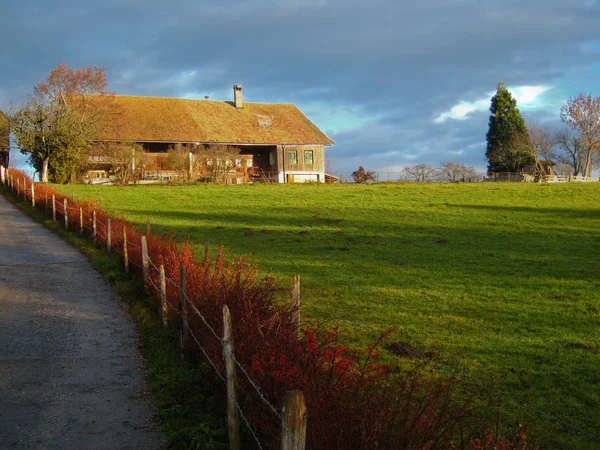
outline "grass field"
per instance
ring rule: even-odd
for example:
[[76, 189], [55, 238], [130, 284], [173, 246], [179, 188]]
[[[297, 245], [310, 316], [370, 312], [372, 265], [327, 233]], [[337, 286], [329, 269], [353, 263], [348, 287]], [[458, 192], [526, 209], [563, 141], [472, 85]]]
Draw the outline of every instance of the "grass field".
[[[600, 416], [600, 183], [553, 185], [484, 183], [474, 184], [285, 185], [100, 187], [84, 186], [55, 186], [61, 191], [85, 199], [97, 199], [107, 210], [141, 225], [150, 219], [153, 231], [201, 243], [208, 239], [213, 245], [224, 245], [229, 256], [252, 254], [260, 269], [269, 270], [286, 284], [294, 272], [302, 275], [303, 317], [340, 326], [344, 340], [359, 351], [391, 325], [399, 326], [394, 339], [409, 343], [424, 353], [433, 352], [442, 359], [458, 362], [461, 374], [502, 393], [502, 414], [533, 426], [547, 448], [599, 448]], [[582, 430], [583, 434], [546, 418], [545, 412]]]

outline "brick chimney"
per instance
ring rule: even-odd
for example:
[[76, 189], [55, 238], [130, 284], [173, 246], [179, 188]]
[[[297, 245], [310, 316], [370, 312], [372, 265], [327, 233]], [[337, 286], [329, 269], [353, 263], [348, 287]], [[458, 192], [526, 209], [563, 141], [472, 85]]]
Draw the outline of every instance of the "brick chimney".
[[243, 109], [243, 108], [242, 85], [238, 84], [237, 84], [233, 86], [234, 96], [234, 103], [236, 108], [239, 109]]

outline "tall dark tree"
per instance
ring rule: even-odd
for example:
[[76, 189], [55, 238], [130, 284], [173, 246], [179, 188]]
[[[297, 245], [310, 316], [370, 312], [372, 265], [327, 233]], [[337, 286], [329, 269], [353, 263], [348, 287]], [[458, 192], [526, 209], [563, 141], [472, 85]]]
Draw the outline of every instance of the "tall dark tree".
[[487, 138], [486, 156], [488, 160], [488, 172], [515, 172], [520, 170], [524, 163], [535, 162], [534, 154], [522, 146], [524, 136], [527, 136], [527, 130], [523, 119], [517, 106], [517, 102], [505, 86], [503, 82], [499, 82], [496, 93], [491, 100], [489, 127]]

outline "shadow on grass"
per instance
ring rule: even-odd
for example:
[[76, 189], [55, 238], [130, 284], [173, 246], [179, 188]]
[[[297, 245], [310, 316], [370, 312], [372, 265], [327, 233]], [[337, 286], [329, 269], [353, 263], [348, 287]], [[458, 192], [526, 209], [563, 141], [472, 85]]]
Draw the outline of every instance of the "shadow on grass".
[[[384, 273], [387, 267], [394, 274], [375, 281], [377, 286], [393, 286], [399, 281], [397, 275], [409, 269], [427, 272], [426, 278], [462, 280], [472, 280], [475, 274], [486, 279], [487, 287], [503, 289], [509, 284], [536, 284], [538, 289], [562, 281], [597, 282], [597, 273], [588, 262], [600, 256], [594, 245], [600, 235], [600, 230], [580, 229], [576, 236], [554, 227], [540, 228], [505, 226], [500, 221], [492, 226], [465, 221], [461, 223], [427, 223], [420, 225], [398, 222], [372, 223], [368, 217], [334, 218], [318, 215], [306, 217], [293, 216], [293, 208], [278, 208], [266, 215], [251, 214], [247, 212], [233, 213], [222, 213], [176, 211], [122, 210], [126, 214], [146, 215], [158, 218], [153, 230], [167, 234], [175, 233], [176, 238], [183, 241], [188, 236], [193, 243], [208, 240], [217, 245], [225, 245], [239, 255], [255, 254], [271, 268], [285, 272], [294, 271], [294, 267], [305, 267], [316, 271], [334, 268], [337, 272], [344, 267], [366, 285], [374, 274], [364, 273], [365, 266], [376, 273]], [[559, 210], [566, 217], [575, 213]], [[593, 214], [600, 214], [600, 210], [593, 210]], [[515, 208], [525, 212], [527, 208]]]
[[513, 212], [527, 214], [538, 214], [549, 215], [565, 219], [584, 219], [588, 218], [593, 219], [600, 219], [600, 209], [588, 209], [566, 208], [548, 208], [524, 206], [511, 206], [491, 205], [459, 204], [453, 204], [449, 203], [444, 206], [460, 209], [485, 210], [492, 212]]

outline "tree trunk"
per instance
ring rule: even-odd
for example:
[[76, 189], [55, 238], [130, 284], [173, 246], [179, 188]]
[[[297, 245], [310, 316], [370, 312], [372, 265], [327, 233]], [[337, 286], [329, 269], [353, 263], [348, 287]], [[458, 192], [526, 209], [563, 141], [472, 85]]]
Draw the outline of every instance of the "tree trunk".
[[44, 158], [43, 161], [42, 171], [40, 175], [41, 179], [40, 181], [44, 183], [47, 183], [48, 181], [48, 158]]
[[591, 173], [591, 160], [592, 152], [591, 145], [587, 153], [585, 168], [584, 167], [583, 176], [586, 177], [590, 177]]

